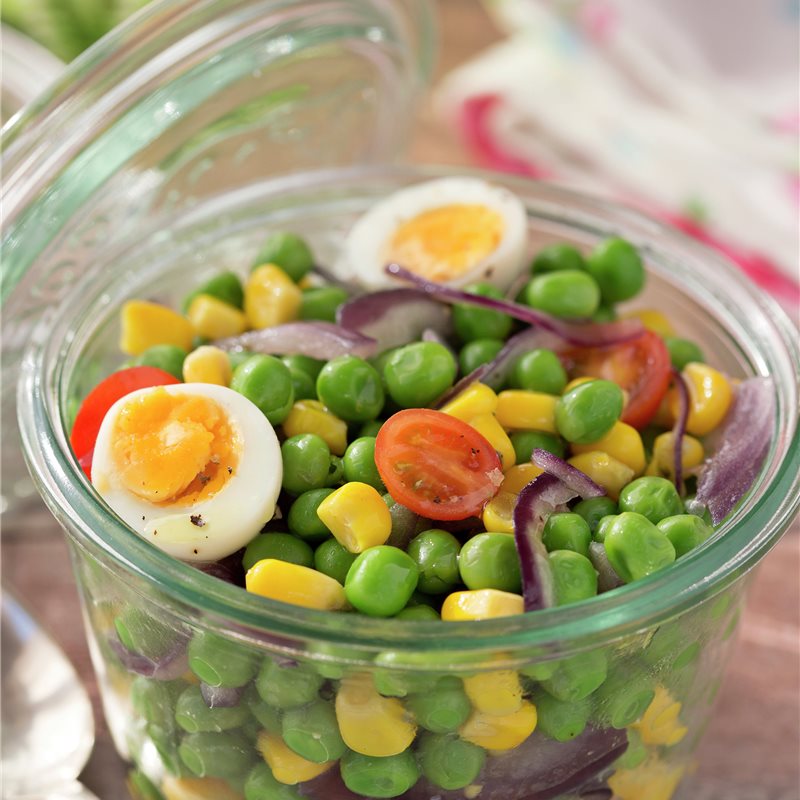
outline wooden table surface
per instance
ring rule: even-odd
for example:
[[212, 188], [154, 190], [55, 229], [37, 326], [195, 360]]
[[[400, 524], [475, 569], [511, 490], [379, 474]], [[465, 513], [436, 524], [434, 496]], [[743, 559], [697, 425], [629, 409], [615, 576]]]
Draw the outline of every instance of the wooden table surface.
[[[683, 792], [685, 800], [800, 800], [800, 526], [798, 522], [766, 558], [754, 578], [748, 606], [741, 623], [736, 648], [719, 697], [715, 715], [699, 751], [700, 766], [690, 787]], [[104, 722], [81, 623], [78, 600], [62, 534], [45, 509], [30, 516], [22, 527], [2, 531], [2, 567], [4, 584], [11, 586], [39, 617], [76, 666], [87, 687], [94, 706], [97, 731], [96, 747], [81, 779], [102, 800], [122, 800], [128, 796], [123, 784], [127, 767], [115, 753]], [[442, 48], [438, 70], [440, 75], [500, 38], [478, 3], [473, 0], [439, 0]], [[467, 153], [427, 107], [422, 112], [412, 151], [414, 160], [448, 164], [470, 164]]]

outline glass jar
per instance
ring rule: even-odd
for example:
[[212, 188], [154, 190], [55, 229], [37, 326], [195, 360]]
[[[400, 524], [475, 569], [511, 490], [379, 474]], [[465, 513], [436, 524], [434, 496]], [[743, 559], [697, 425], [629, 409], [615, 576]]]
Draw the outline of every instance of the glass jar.
[[[726, 262], [683, 236], [625, 208], [533, 182], [491, 176], [520, 195], [527, 208], [532, 249], [558, 239], [584, 248], [609, 235], [622, 235], [641, 248], [649, 270], [648, 285], [638, 304], [664, 309], [682, 334], [701, 343], [710, 361], [734, 376], [772, 376], [777, 418], [768, 456], [753, 489], [711, 540], [653, 576], [576, 605], [482, 622], [451, 623], [387, 620], [311, 611], [256, 597], [164, 554], [135, 535], [101, 502], [70, 453], [67, 433], [76, 402], [121, 360], [117, 350], [119, 305], [132, 295], [177, 303], [186, 291], [224, 267], [245, 272], [268, 229], [289, 229], [305, 235], [321, 263], [333, 263], [349, 225], [380, 196], [440, 172], [397, 167], [340, 166], [303, 172], [313, 157], [301, 158], [289, 138], [284, 155], [261, 172], [234, 168], [243, 146], [240, 127], [220, 125], [204, 99], [143, 142], [141, 108], [164, 111], [184, 84], [148, 57], [127, 53], [152, 71], [154, 84], [106, 106], [121, 115], [90, 117], [84, 130], [70, 129], [71, 146], [57, 148], [54, 165], [24, 167], [23, 160], [58, 130], [60, 101], [15, 136], [14, 211], [6, 236], [14, 282], [3, 302], [25, 313], [4, 322], [16, 336], [7, 345], [23, 350], [17, 399], [25, 456], [38, 489], [67, 533], [105, 713], [118, 750], [147, 774], [166, 800], [403, 797], [413, 800], [533, 800], [618, 797], [622, 800], [668, 800], [690, 766], [695, 745], [708, 720], [752, 568], [786, 529], [799, 504], [798, 355], [796, 333], [773, 303], [760, 295]], [[203, 37], [213, 33], [220, 48], [239, 42], [262, 53], [273, 38], [250, 40], [224, 16], [191, 34], [177, 22], [175, 64], [223, 68]], [[160, 5], [115, 35], [147, 51], [161, 15], [174, 8], [192, 16], [189, 3]], [[300, 4], [377, 15], [401, 6], [377, 2]], [[285, 13], [298, 3], [231, 3], [237, 12], [257, 6]], [[358, 37], [382, 48], [390, 36], [375, 34], [373, 17]], [[113, 49], [105, 54], [90, 87], [114, 71]], [[304, 117], [308, 104], [293, 97], [288, 114]], [[411, 87], [417, 66], [403, 73]]]

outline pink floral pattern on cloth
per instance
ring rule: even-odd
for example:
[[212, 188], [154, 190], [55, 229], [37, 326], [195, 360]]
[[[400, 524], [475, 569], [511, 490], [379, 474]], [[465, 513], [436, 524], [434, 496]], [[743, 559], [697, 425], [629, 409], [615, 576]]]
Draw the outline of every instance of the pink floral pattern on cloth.
[[[437, 90], [438, 109], [456, 127], [480, 166], [595, 191], [605, 191], [645, 209], [723, 253], [786, 308], [796, 321], [800, 312], [800, 176], [798, 172], [798, 68], [796, 0], [766, 0], [758, 5], [746, 0], [648, 0], [494, 0], [486, 4], [510, 38], [448, 75]], [[709, 15], [724, 13], [728, 24], [716, 27]]]

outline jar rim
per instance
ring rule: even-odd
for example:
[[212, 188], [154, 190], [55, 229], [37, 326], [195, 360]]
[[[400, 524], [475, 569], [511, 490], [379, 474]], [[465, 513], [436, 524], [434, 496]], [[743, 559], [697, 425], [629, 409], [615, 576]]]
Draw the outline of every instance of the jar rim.
[[792, 323], [773, 301], [754, 288], [734, 266], [705, 246], [627, 206], [548, 184], [475, 170], [407, 167], [356, 167], [299, 174], [265, 181], [271, 192], [289, 192], [309, 185], [330, 186], [374, 179], [420, 180], [445, 174], [474, 174], [528, 193], [535, 191], [538, 199], [585, 214], [599, 214], [614, 231], [637, 238], [645, 237], [703, 269], [703, 280], [728, 308], [748, 319], [754, 335], [762, 338], [763, 374], [781, 371], [773, 383], [777, 408], [774, 435], [760, 475], [751, 491], [711, 540], [676, 563], [644, 579], [580, 603], [482, 622], [428, 622], [360, 617], [355, 625], [352, 616], [305, 609], [256, 596], [178, 561], [142, 539], [99, 502], [70, 451], [58, 403], [44, 375], [44, 344], [34, 340], [23, 362], [18, 408], [26, 461], [42, 496], [60, 522], [72, 527], [120, 567], [202, 617], [226, 621], [227, 628], [256, 639], [286, 636], [374, 650], [520, 651], [532, 648], [552, 648], [579, 640], [586, 648], [656, 624], [679, 614], [725, 588], [755, 564], [787, 528], [800, 506], [800, 431], [797, 408], [800, 350]]

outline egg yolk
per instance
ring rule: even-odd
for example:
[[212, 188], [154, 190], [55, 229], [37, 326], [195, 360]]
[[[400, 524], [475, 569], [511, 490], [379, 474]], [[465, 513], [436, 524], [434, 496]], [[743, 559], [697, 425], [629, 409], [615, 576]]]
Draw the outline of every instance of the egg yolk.
[[213, 496], [224, 486], [236, 470], [241, 443], [239, 435], [218, 403], [204, 396], [171, 394], [161, 387], [131, 400], [121, 409], [112, 434], [112, 460], [119, 483], [131, 493], [151, 503], [165, 505], [190, 505]]
[[498, 247], [504, 232], [503, 219], [498, 213], [482, 205], [453, 204], [428, 210], [408, 220], [398, 227], [387, 245], [384, 255], [386, 261], [399, 263], [408, 269], [431, 280], [443, 281], [459, 277], [489, 255]]

